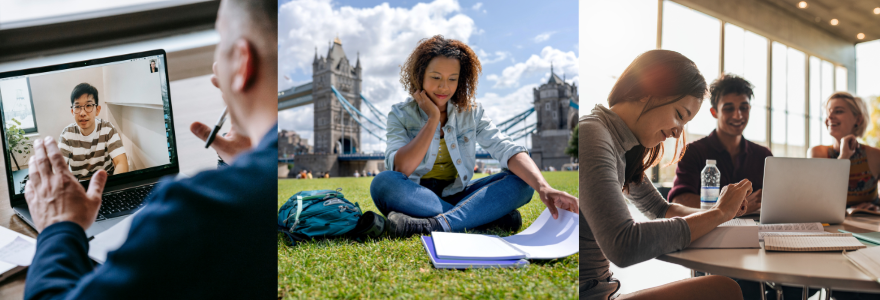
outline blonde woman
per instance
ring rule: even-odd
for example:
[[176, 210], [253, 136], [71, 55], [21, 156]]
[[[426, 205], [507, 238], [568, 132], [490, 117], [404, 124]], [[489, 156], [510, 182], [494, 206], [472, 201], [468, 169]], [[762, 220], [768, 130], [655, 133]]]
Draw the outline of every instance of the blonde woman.
[[880, 209], [876, 204], [878, 198], [877, 181], [880, 176], [880, 149], [858, 143], [857, 138], [863, 137], [870, 119], [865, 101], [846, 92], [838, 92], [831, 95], [825, 106], [827, 116], [824, 122], [830, 134], [834, 139], [831, 146], [820, 145], [813, 147], [810, 151], [810, 158], [830, 158], [850, 160], [851, 164], [849, 178], [847, 201], [848, 207], [876, 210]]

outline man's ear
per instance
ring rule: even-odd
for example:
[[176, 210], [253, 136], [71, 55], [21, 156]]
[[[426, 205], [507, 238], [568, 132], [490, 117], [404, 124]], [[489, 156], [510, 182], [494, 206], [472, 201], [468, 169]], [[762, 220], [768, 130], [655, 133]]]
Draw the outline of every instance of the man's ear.
[[233, 91], [241, 93], [248, 89], [255, 80], [256, 66], [255, 52], [252, 46], [247, 40], [239, 38], [232, 44], [232, 57], [233, 79], [230, 87]]
[[96, 108], [95, 114], [96, 116], [100, 114], [101, 110], [101, 106], [99, 105], [97, 105]]
[[717, 114], [717, 110], [713, 107], [709, 109], [711, 110], [710, 111], [713, 117], [717, 119], [718, 118]]

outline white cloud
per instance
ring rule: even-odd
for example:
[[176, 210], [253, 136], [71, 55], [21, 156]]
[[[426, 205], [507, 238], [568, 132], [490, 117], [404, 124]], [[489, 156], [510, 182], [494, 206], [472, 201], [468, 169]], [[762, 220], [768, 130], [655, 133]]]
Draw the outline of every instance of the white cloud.
[[480, 48], [474, 47], [476, 50], [476, 54], [477, 54], [481, 64], [485, 65], [503, 61], [509, 58], [513, 63], [513, 55], [511, 52], [503, 51], [496, 51], [493, 53], [488, 53]]
[[[533, 106], [534, 97], [533, 90], [539, 84], [528, 84], [506, 95], [499, 95], [495, 93], [487, 93], [482, 97], [477, 97], [477, 102], [481, 104], [485, 111], [485, 115], [489, 117], [493, 123], [497, 124], [525, 111]], [[522, 124], [514, 126], [513, 131], [522, 127], [536, 122], [536, 117], [533, 113]], [[525, 139], [521, 139], [514, 142], [520, 145], [525, 145]]]
[[[385, 3], [369, 8], [339, 7], [329, 0], [299, 0], [286, 3], [279, 8], [279, 91], [294, 86], [293, 82], [283, 78], [287, 74], [311, 76], [316, 47], [318, 56], [327, 56], [328, 44], [338, 35], [349, 60], [355, 64], [359, 51], [363, 70], [362, 94], [384, 112], [389, 112], [391, 105], [405, 100], [408, 95], [399, 82], [400, 67], [420, 40], [439, 34], [468, 43], [469, 39], [479, 32], [471, 18], [461, 13], [462, 8], [456, 0], [438, 0], [428, 3], [420, 3], [408, 8], [392, 7]], [[313, 130], [311, 105], [308, 110], [298, 108], [289, 112], [279, 113], [280, 124], [305, 136], [306, 131], [311, 138]], [[368, 152], [385, 149], [383, 144], [364, 130], [361, 134], [363, 149]], [[490, 57], [496, 59], [501, 55], [496, 53]]]
[[545, 76], [544, 80], [549, 79], [549, 72], [552, 62], [554, 71], [558, 75], [565, 74], [567, 78], [575, 78], [579, 75], [578, 68], [578, 58], [576, 53], [572, 51], [565, 52], [554, 48], [550, 46], [547, 46], [542, 49], [540, 56], [532, 54], [525, 62], [517, 63], [504, 69], [500, 75], [496, 74], [491, 74], [486, 77], [489, 81], [495, 81], [493, 88], [508, 88], [520, 86], [520, 81], [523, 77], [541, 74]]
[[472, 9], [475, 10], [480, 10], [481, 6], [482, 8], [483, 3], [481, 2], [477, 2], [476, 4], [472, 6]]
[[542, 33], [534, 37], [534, 42], [537, 43], [538, 43], [549, 40], [552, 35], [556, 33], [555, 31], [550, 31], [552, 32], [548, 32]]

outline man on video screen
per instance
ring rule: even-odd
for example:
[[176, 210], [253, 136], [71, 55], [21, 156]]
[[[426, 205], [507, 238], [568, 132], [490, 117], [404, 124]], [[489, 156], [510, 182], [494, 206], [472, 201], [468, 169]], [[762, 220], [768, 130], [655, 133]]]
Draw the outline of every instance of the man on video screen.
[[87, 83], [81, 83], [74, 88], [71, 94], [71, 113], [75, 122], [64, 128], [61, 133], [59, 147], [73, 174], [78, 180], [89, 180], [94, 173], [100, 170], [106, 170], [108, 174], [120, 174], [128, 171], [127, 157], [122, 142], [116, 129], [110, 122], [96, 118], [102, 109], [98, 102], [98, 92], [95, 87]]

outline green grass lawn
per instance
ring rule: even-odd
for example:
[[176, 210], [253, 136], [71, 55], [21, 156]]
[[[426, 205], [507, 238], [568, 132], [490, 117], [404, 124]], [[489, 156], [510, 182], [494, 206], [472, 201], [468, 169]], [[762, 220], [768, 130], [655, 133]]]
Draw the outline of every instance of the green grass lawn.
[[[285, 299], [364, 298], [382, 299], [387, 298], [488, 298], [497, 299], [520, 298], [577, 298], [578, 254], [561, 259], [545, 261], [533, 260], [530, 266], [520, 269], [490, 269], [448, 270], [434, 269], [417, 235], [407, 239], [384, 239], [359, 243], [346, 240], [324, 240], [298, 244], [295, 248], [288, 246], [282, 240], [283, 234], [279, 233], [278, 244], [278, 296]], [[358, 202], [361, 208], [378, 212], [370, 197], [369, 188], [372, 178], [331, 178], [307, 180], [284, 179], [278, 181], [278, 208], [294, 193], [303, 190], [335, 189], [341, 187], [346, 198], [353, 202]], [[578, 195], [577, 172], [547, 172], [543, 175], [553, 187], [574, 195]], [[524, 223], [522, 229], [527, 228], [545, 208], [535, 192], [530, 203], [520, 209]], [[506, 236], [514, 233], [498, 231], [491, 234]]]

